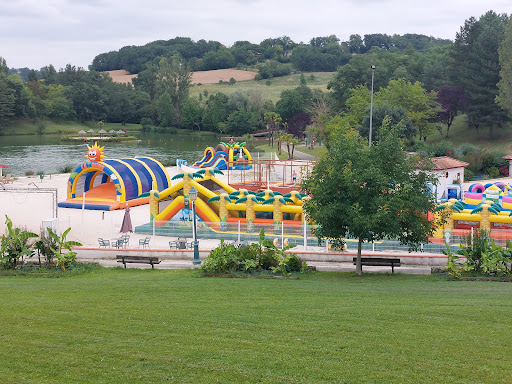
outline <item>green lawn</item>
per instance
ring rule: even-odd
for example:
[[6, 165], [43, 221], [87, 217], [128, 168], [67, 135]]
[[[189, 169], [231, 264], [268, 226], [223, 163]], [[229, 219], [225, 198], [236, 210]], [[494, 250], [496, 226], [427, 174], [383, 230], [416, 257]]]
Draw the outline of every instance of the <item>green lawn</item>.
[[[264, 100], [271, 100], [275, 103], [280, 99], [281, 91], [295, 88], [300, 85], [300, 78], [301, 74], [294, 74], [292, 75], [261, 80], [241, 81], [234, 84], [224, 83], [195, 85], [190, 88], [190, 96], [196, 97], [205, 90], [210, 94], [221, 92], [229, 95], [236, 90], [240, 90], [246, 92], [251, 90], [255, 90], [260, 92]], [[332, 80], [335, 72], [313, 72], [304, 74], [308, 87], [315, 89], [320, 89], [327, 92], [327, 83]], [[266, 85], [269, 80], [270, 85]]]
[[453, 282], [434, 276], [367, 274], [360, 278], [352, 274], [332, 273], [312, 273], [293, 280], [200, 278], [197, 271], [114, 269], [100, 269], [89, 274], [59, 278], [15, 276], [0, 276], [0, 327], [1, 344], [0, 383], [161, 383], [165, 382], [196, 383], [492, 383], [510, 382], [512, 284], [491, 282]]
[[[96, 122], [86, 122], [83, 124], [78, 121], [74, 121], [45, 119], [45, 128], [43, 132], [45, 134], [76, 134], [81, 130], [86, 130], [93, 129], [96, 133], [101, 129]], [[9, 125], [2, 129], [2, 135], [29, 135], [38, 133], [38, 122], [33, 119], [14, 119]], [[121, 123], [105, 123], [103, 129], [107, 132], [112, 129], [117, 130], [138, 131], [142, 130], [140, 124], [127, 124], [123, 126]]]

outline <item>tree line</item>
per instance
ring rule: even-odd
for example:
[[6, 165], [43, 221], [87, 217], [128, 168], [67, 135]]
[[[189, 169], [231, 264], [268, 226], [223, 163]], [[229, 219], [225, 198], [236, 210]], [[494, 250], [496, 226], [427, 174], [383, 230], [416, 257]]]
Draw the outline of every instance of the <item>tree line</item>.
[[[469, 129], [488, 129], [488, 135], [492, 138], [494, 128], [508, 124], [511, 107], [512, 28], [508, 16], [490, 11], [477, 19], [473, 17], [465, 21], [453, 42], [420, 35], [352, 35], [346, 43], [333, 36], [312, 38], [309, 44], [296, 44], [290, 38], [267, 39], [260, 43], [238, 42], [228, 49], [218, 42], [194, 41], [186, 37], [150, 43], [143, 47], [127, 47], [97, 56], [88, 71], [70, 64], [58, 71], [51, 65], [26, 72], [26, 79], [8, 69], [6, 60], [0, 59], [0, 129], [14, 117], [53, 118], [132, 123], [142, 123], [143, 128], [164, 131], [183, 128], [241, 135], [273, 126], [276, 120], [268, 117], [279, 115], [279, 127], [300, 138], [307, 127], [313, 135], [326, 140], [339, 124], [357, 128], [362, 136], [368, 136], [372, 71], [374, 91], [373, 122], [376, 131], [385, 119], [392, 127], [398, 125], [403, 139], [409, 144], [425, 139], [431, 131], [440, 130], [446, 137], [455, 116], [464, 112], [467, 116]], [[300, 86], [282, 92], [279, 100], [274, 104], [256, 90], [209, 94], [206, 90], [197, 97], [190, 97], [191, 71], [224, 67], [223, 58], [228, 58], [228, 68], [238, 64], [258, 66], [260, 79], [270, 78], [296, 70], [302, 72]], [[317, 70], [328, 61], [328, 54], [339, 58], [323, 68], [336, 70], [326, 92], [307, 86], [315, 75], [303, 72]], [[140, 73], [132, 85], [114, 83], [108, 74], [99, 71], [121, 68]]]

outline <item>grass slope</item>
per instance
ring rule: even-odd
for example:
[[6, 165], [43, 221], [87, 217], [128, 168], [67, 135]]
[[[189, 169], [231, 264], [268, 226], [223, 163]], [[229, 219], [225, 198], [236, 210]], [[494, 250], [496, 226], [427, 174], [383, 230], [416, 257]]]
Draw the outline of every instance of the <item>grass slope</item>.
[[0, 369], [0, 381], [4, 383], [141, 383], [179, 382], [184, 383], [313, 383], [470, 383], [503, 383], [510, 379], [510, 357], [512, 353], [512, 334], [510, 330], [512, 284], [485, 282], [451, 282], [432, 276], [365, 274], [361, 279], [351, 274], [329, 273], [308, 274], [295, 280], [230, 279], [200, 278], [197, 271], [114, 269], [101, 269], [96, 273], [62, 278], [41, 278], [18, 276], [0, 277], [0, 338], [0, 353], [4, 357]]
[[493, 139], [488, 139], [488, 128], [484, 127], [479, 129], [479, 133], [473, 128], [468, 128], [466, 115], [458, 115], [455, 119], [449, 132], [449, 137], [445, 139], [446, 131], [446, 126], [443, 126], [443, 132], [442, 136], [438, 131], [431, 132], [427, 139], [427, 143], [437, 143], [446, 140], [452, 143], [455, 148], [460, 148], [464, 143], [472, 144], [478, 147], [512, 152], [510, 145], [512, 141], [512, 131], [509, 124], [505, 124], [503, 127], [494, 129]]
[[[245, 92], [250, 91], [255, 91], [260, 92], [262, 98], [271, 100], [275, 103], [280, 99], [281, 91], [295, 88], [300, 85], [300, 80], [301, 74], [294, 74], [292, 75], [261, 80], [240, 81], [232, 85], [228, 83], [216, 84], [209, 84], [195, 85], [190, 88], [190, 96], [197, 97], [206, 90], [210, 94], [221, 92], [229, 95], [235, 91], [240, 90]], [[327, 92], [327, 83], [332, 80], [335, 72], [313, 72], [311, 73], [304, 73], [305, 78], [308, 86], [313, 89], [317, 88]], [[266, 84], [270, 81], [270, 85]]]

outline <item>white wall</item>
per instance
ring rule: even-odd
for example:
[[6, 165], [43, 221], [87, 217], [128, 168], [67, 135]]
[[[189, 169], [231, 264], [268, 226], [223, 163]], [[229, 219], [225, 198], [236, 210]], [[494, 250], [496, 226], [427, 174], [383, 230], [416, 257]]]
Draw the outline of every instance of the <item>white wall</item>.
[[434, 173], [437, 177], [439, 181], [437, 187], [437, 198], [440, 199], [442, 198], [445, 191], [445, 187], [449, 184], [454, 184], [455, 180], [460, 180], [461, 186], [464, 181], [464, 167], [460, 167], [451, 169], [435, 171]]

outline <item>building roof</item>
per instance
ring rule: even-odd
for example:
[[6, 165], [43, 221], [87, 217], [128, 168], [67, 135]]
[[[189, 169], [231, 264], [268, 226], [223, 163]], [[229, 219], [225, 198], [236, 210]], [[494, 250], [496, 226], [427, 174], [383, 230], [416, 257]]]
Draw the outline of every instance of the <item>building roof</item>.
[[509, 154], [505, 156], [504, 155], [503, 159], [508, 161], [512, 160], [512, 154]]
[[444, 170], [456, 168], [465, 167], [464, 168], [469, 166], [469, 163], [459, 160], [446, 156], [442, 156], [440, 157], [436, 157], [431, 159], [434, 165], [434, 170]]

